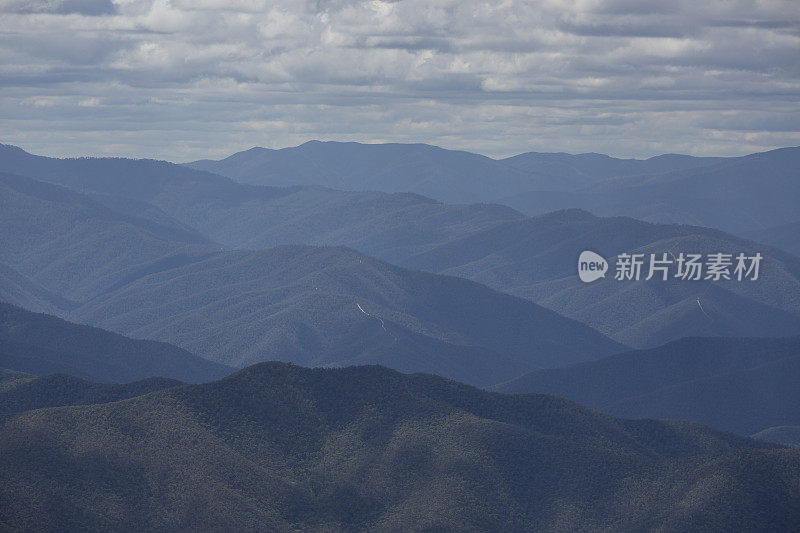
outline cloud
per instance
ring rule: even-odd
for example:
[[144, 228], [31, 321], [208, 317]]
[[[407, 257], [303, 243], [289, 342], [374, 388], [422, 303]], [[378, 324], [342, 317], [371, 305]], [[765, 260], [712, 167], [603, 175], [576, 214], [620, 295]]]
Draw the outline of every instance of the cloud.
[[13, 13], [25, 13], [29, 14], [38, 13], [69, 14], [80, 14], [89, 16], [108, 15], [116, 12], [116, 7], [111, 0], [4, 0], [0, 2], [0, 12]]
[[796, 113], [800, 99], [800, 4], [790, 0], [722, 0], [709, 2], [630, 0], [563, 0], [484, 2], [473, 0], [327, 1], [189, 0], [41, 1], [0, 1], [0, 83], [5, 142], [15, 142], [34, 150], [57, 154], [117, 154], [183, 159], [217, 156], [252, 145], [285, 146], [313, 139], [422, 141], [499, 156], [531, 150], [600, 151], [620, 155], [644, 156], [667, 151], [730, 154], [800, 143], [797, 121], [786, 118]]

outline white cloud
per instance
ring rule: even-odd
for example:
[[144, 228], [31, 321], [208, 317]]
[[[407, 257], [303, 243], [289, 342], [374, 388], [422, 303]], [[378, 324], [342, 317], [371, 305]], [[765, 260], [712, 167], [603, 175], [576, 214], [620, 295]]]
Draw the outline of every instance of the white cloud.
[[76, 13], [93, 16], [94, 15], [106, 15], [115, 12], [115, 6], [111, 0], [0, 0], [0, 12], [31, 13], [54, 13], [63, 14]]
[[667, 151], [730, 154], [799, 143], [798, 121], [785, 118], [797, 113], [800, 96], [800, 2], [773, 0], [664, 1], [614, 0], [481, 2], [474, 0], [329, 1], [101, 0], [0, 0], [0, 85], [0, 110], [4, 117], [4, 141], [52, 154], [114, 154], [184, 159], [221, 155], [254, 145], [285, 146], [313, 139], [422, 141], [497, 155], [534, 150], [601, 151], [621, 155], [647, 155]]

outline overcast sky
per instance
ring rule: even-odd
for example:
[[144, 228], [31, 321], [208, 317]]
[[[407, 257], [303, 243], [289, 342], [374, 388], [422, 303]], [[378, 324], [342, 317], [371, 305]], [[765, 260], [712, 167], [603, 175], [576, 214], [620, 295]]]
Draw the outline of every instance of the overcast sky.
[[254, 146], [286, 147], [312, 139], [335, 140], [423, 142], [501, 157], [527, 151], [597, 152], [638, 157], [674, 152], [708, 155], [734, 155], [800, 144], [800, 1], [672, 0], [417, 1], [99, 0], [0, 0], [0, 93], [1, 141], [47, 155], [113, 155], [154, 157], [176, 161], [222, 156]]

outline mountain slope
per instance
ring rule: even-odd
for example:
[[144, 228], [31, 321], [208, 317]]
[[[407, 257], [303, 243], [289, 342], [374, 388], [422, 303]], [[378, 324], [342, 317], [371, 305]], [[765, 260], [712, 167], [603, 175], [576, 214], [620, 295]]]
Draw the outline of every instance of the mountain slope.
[[[90, 195], [93, 202], [101, 203], [119, 213], [133, 214], [161, 227], [176, 230], [191, 228], [226, 246], [250, 249], [267, 248], [283, 244], [345, 245], [390, 260], [418, 253], [454, 238], [490, 227], [494, 224], [522, 218], [521, 214], [509, 208], [495, 205], [449, 206], [415, 194], [391, 194], [371, 192], [346, 192], [314, 187], [260, 187], [236, 183], [227, 178], [165, 162], [123, 159], [56, 159], [32, 155], [18, 148], [0, 145], [0, 169], [59, 184]], [[179, 240], [193, 242], [197, 234], [186, 234]]]
[[155, 376], [172, 378], [190, 382], [209, 381], [227, 375], [232, 369], [228, 367], [202, 359], [182, 349], [159, 342], [136, 340], [96, 328], [71, 323], [52, 316], [30, 312], [15, 306], [0, 302], [0, 367], [39, 375], [65, 373], [91, 380], [105, 382], [128, 382]]
[[376, 366], [314, 371], [273, 363], [254, 366], [213, 384], [174, 388], [113, 403], [32, 411], [0, 419], [0, 523], [19, 529], [125, 529], [131, 525], [148, 530], [400, 530], [706, 530], [786, 530], [800, 518], [795, 505], [799, 452], [716, 432], [692, 424], [615, 420], [559, 398], [544, 396], [507, 396], [492, 394], [427, 375], [405, 376]]
[[550, 193], [532, 192], [493, 199], [531, 215], [570, 207], [583, 208], [599, 215], [609, 216], [624, 215], [654, 222], [669, 223], [681, 223], [718, 228], [741, 235], [797, 221], [797, 205], [800, 200], [800, 147], [791, 147], [729, 159], [704, 167], [637, 176], [612, 178], [572, 192]]
[[153, 273], [94, 299], [72, 313], [77, 319], [132, 336], [167, 341], [214, 360], [239, 366], [274, 359], [314, 366], [377, 362], [408, 371], [425, 370], [483, 385], [498, 375], [512, 377], [522, 369], [549, 367], [601, 357], [623, 348], [589, 328], [528, 302], [461, 279], [411, 271], [378, 261], [349, 249], [285, 246], [258, 252], [219, 252], [201, 260]]
[[800, 426], [776, 426], [761, 431], [753, 435], [753, 438], [769, 442], [790, 446], [800, 447]]
[[[530, 299], [561, 314], [588, 324], [624, 344], [636, 347], [653, 347], [687, 335], [726, 336], [782, 336], [800, 333], [800, 260], [791, 254], [711, 229], [691, 226], [653, 224], [624, 217], [601, 218], [579, 210], [569, 210], [497, 225], [422, 253], [401, 262], [409, 267], [468, 278], [506, 292]], [[764, 257], [758, 281], [703, 281], [663, 280], [614, 281], [614, 257], [621, 253], [669, 254], [673, 257], [679, 253], [760, 252]], [[605, 278], [589, 284], [583, 283], [577, 277], [577, 258], [583, 250], [593, 250], [609, 260], [611, 270]]]
[[45, 288], [7, 265], [0, 263], [0, 301], [21, 306], [34, 311], [41, 312], [54, 313], [60, 310], [75, 308], [76, 304]]
[[0, 174], [0, 261], [47, 290], [70, 300], [83, 300], [111, 287], [145, 265], [181, 253], [198, 254], [219, 248], [206, 242], [199, 242], [196, 234], [116, 212], [84, 195], [59, 186], [9, 174]]
[[[613, 196], [626, 206], [642, 205], [647, 203], [663, 205], [676, 211], [682, 211], [695, 218], [689, 222], [705, 226], [717, 227], [738, 233], [795, 221], [797, 216], [797, 205], [800, 200], [800, 146], [755, 154], [695, 170], [673, 172], [656, 176], [613, 180], [590, 189], [606, 196]], [[636, 211], [631, 211], [632, 216], [637, 216]]]
[[800, 220], [786, 224], [760, 229], [744, 234], [748, 238], [774, 246], [796, 255], [800, 255]]
[[152, 392], [183, 385], [180, 381], [162, 378], [150, 378], [132, 383], [118, 384], [94, 383], [64, 374], [53, 374], [48, 376], [17, 379], [11, 384], [8, 379], [0, 381], [0, 415], [15, 413], [50, 407], [99, 404], [108, 403], [143, 395]]
[[800, 424], [800, 389], [796, 386], [800, 376], [800, 336], [782, 339], [704, 338], [686, 338], [651, 350], [635, 351], [561, 369], [537, 371], [494, 387], [498, 391], [510, 393], [551, 393], [563, 396], [616, 416], [642, 418], [688, 419], [720, 429], [749, 435], [771, 426]]
[[[176, 168], [176, 176], [147, 181], [147, 196], [161, 213], [228, 246], [259, 249], [286, 243], [310, 243], [320, 245], [345, 245], [407, 267], [465, 277], [529, 299], [589, 325], [627, 345], [637, 347], [656, 346], [686, 335], [721, 335], [782, 336], [800, 333], [800, 264], [797, 258], [717, 231], [696, 227], [647, 224], [627, 218], [600, 218], [575, 210], [527, 219], [512, 210], [493, 205], [447, 206], [413, 194], [351, 193], [319, 188], [274, 189], [236, 184], [222, 177], [164, 163], [123, 160], [78, 160], [88, 178], [70, 168], [74, 161], [39, 158], [27, 154], [34, 162], [46, 159], [51, 179], [88, 189], [94, 194], [112, 194], [118, 176], [136, 176], [138, 165], [156, 165], [162, 174]], [[575, 275], [576, 256], [585, 249], [595, 250], [609, 258], [621, 252], [685, 252], [758, 251], [767, 256], [759, 283], [721, 283], [711, 287], [706, 283], [610, 283], [608, 279], [584, 286]], [[69, 293], [73, 298], [92, 296], [148, 273], [143, 265], [97, 287]], [[198, 258], [197, 253], [181, 252], [163, 264], [189, 263]], [[117, 170], [105, 180], [95, 179], [108, 165]], [[471, 381], [467, 374], [458, 378]], [[100, 193], [91, 188], [103, 186]]]
[[[453, 302], [463, 289], [450, 282], [419, 284], [420, 275], [394, 272], [406, 282], [398, 293], [393, 280], [380, 280], [388, 267], [358, 255], [358, 264], [374, 271], [371, 279], [363, 279], [354, 254], [345, 267], [310, 258], [316, 272], [303, 266], [299, 279], [276, 277], [270, 253], [220, 251], [218, 246], [173, 239], [180, 227], [156, 225], [156, 215], [145, 220], [112, 210], [89, 197], [52, 184], [11, 176], [4, 216], [9, 222], [0, 233], [7, 243], [8, 258], [54, 292], [67, 295], [72, 301], [57, 310], [61, 316], [136, 337], [167, 341], [214, 360], [241, 365], [281, 357], [303, 364], [381, 363], [400, 370], [435, 372], [480, 385], [495, 383], [530, 370], [605, 355], [622, 348], [593, 331], [523, 302], [509, 306], [521, 312], [504, 323], [531, 329], [527, 334], [514, 331], [505, 336], [485, 331], [491, 320], [476, 311], [486, 298], [496, 305], [503, 297], [468, 284], [476, 302], [464, 302], [467, 313], [453, 307], [444, 311], [459, 318], [440, 317], [422, 297], [425, 292], [436, 293], [443, 286]], [[274, 219], [274, 235], [309, 237], [318, 231], [321, 239], [370, 240], [387, 255], [423, 250], [458, 235], [520, 217], [512, 211], [496, 206], [445, 206], [418, 196], [361, 194], [351, 203], [346, 194], [323, 190], [313, 205], [289, 192], [299, 203], [267, 214], [259, 196], [243, 199], [250, 187], [228, 183], [230, 198], [205, 198], [210, 202], [254, 202], [251, 212]], [[307, 215], [280, 221], [280, 215], [298, 208], [314, 219], [303, 236], [292, 225]], [[179, 197], [199, 216], [209, 204], [189, 198], [195, 184], [185, 181], [187, 188]], [[37, 299], [11, 285], [7, 293], [24, 306], [40, 305]], [[233, 224], [270, 232], [240, 212], [229, 217]], [[337, 267], [331, 286], [313, 287], [314, 277], [324, 277]], [[327, 218], [354, 219], [338, 229], [324, 227]], [[207, 225], [213, 225], [226, 211], [209, 209], [205, 216]], [[189, 282], [181, 276], [213, 278], [201, 283]], [[164, 199], [170, 182], [164, 182], [165, 191], [154, 195]], [[351, 277], [358, 293], [345, 286]], [[281, 283], [302, 283], [299, 287], [285, 288]], [[552, 332], [574, 332], [562, 339]], [[366, 315], [380, 310], [380, 320]], [[328, 201], [337, 193], [344, 202]], [[90, 159], [84, 165], [104, 163]], [[390, 336], [382, 328], [395, 328]], [[170, 280], [163, 288], [158, 280]]]
[[198, 161], [187, 166], [221, 174], [245, 183], [274, 186], [316, 185], [352, 191], [412, 192], [450, 203], [469, 203], [485, 201], [500, 194], [512, 194], [531, 180], [530, 173], [521, 171], [484, 156], [468, 152], [448, 150], [424, 144], [369, 144], [310, 141], [299, 146], [277, 150], [257, 148], [238, 153], [220, 161]]
[[654, 174], [703, 167], [724, 161], [729, 158], [705, 157], [695, 157], [677, 154], [665, 154], [644, 160], [634, 159], [621, 159], [595, 153], [578, 154], [529, 152], [503, 159], [502, 162], [519, 170], [547, 175], [549, 179], [532, 181], [528, 190], [549, 191], [573, 191], [598, 183], [609, 178], [647, 174]]
[[393, 262], [429, 250], [454, 239], [490, 228], [498, 224], [524, 218], [521, 214], [504, 206], [486, 204], [478, 205], [445, 205], [414, 194], [391, 194], [368, 192], [355, 193], [316, 188], [304, 188], [289, 194], [264, 201], [250, 199], [224, 206], [217, 206], [211, 211], [200, 212], [196, 206], [188, 206], [183, 214], [178, 215], [220, 242], [234, 248], [262, 249], [284, 244], [341, 245], [355, 248], [363, 252]]
[[[152, 203], [162, 194], [171, 191], [180, 191], [188, 186], [224, 197], [234, 183], [227, 178], [162, 161], [143, 159], [111, 158], [53, 158], [31, 154], [17, 147], [9, 145], [0, 145], [0, 171], [57, 183], [83, 193], [89, 192], [126, 198]], [[260, 191], [266, 194], [271, 192], [267, 187]]]
[[[797, 175], [800, 161], [800, 148], [787, 148], [735, 158], [692, 158], [688, 156], [666, 155], [646, 160], [622, 160], [596, 154], [524, 154], [500, 161], [465, 152], [451, 151], [425, 145], [369, 145], [313, 141], [297, 147], [280, 150], [252, 149], [219, 162], [206, 161], [190, 164], [259, 184], [292, 186], [313, 184], [358, 191], [413, 192], [451, 203], [498, 202], [532, 215], [567, 208], [582, 208], [603, 216], [625, 215], [660, 223], [683, 223], [718, 228], [741, 235], [796, 221], [796, 205], [800, 197]], [[191, 207], [202, 199], [216, 208], [247, 191], [251, 198], [272, 199], [291, 194], [291, 188], [233, 186], [230, 180], [197, 169], [157, 161], [114, 159], [57, 159], [34, 156], [12, 146], [0, 145], [0, 170], [57, 182], [72, 188], [146, 200], [187, 225], [201, 229], [189, 220]]]

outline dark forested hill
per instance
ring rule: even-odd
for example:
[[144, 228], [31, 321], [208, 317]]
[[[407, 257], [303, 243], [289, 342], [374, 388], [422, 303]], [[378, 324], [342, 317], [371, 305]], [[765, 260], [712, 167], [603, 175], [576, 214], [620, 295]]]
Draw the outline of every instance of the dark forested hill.
[[63, 373], [96, 381], [117, 383], [133, 381], [155, 376], [172, 378], [190, 382], [202, 382], [217, 379], [230, 373], [232, 369], [223, 365], [205, 360], [177, 347], [159, 342], [130, 339], [101, 329], [71, 323], [52, 316], [30, 312], [15, 306], [0, 302], [0, 368], [9, 369], [39, 375]]
[[95, 383], [64, 374], [53, 374], [41, 377], [29, 376], [23, 377], [7, 373], [0, 375], [0, 414], [17, 413], [41, 408], [74, 405], [88, 405], [108, 403], [182, 385], [180, 381], [170, 379], [154, 377], [130, 383], [122, 384]]
[[378, 362], [405, 371], [428, 371], [486, 386], [502, 374], [510, 378], [528, 370], [585, 361], [620, 351], [622, 347], [587, 327], [522, 299], [506, 295], [463, 279], [411, 271], [378, 261], [349, 249], [329, 247], [285, 246], [258, 252], [219, 252], [203, 259], [149, 274], [85, 303], [71, 314], [77, 319], [129, 335], [167, 341], [214, 360], [239, 366], [276, 359], [312, 366]]
[[497, 386], [496, 390], [509, 393], [551, 393], [566, 397], [616, 416], [635, 418], [660, 418], [692, 420], [720, 429], [748, 435], [772, 426], [800, 425], [800, 336], [782, 339], [712, 338], [687, 338], [650, 350], [634, 351], [571, 367], [533, 372]]
[[575, 530], [787, 531], [800, 520], [796, 499], [800, 468], [800, 451], [716, 432], [695, 424], [616, 420], [554, 396], [500, 396], [428, 375], [403, 375], [378, 367], [309, 370], [277, 363], [254, 366], [212, 384], [174, 388], [111, 403], [30, 411], [0, 418], [0, 525], [23, 530], [93, 530], [98, 529], [283, 531], [300, 530], [353, 531], [440, 530]]

